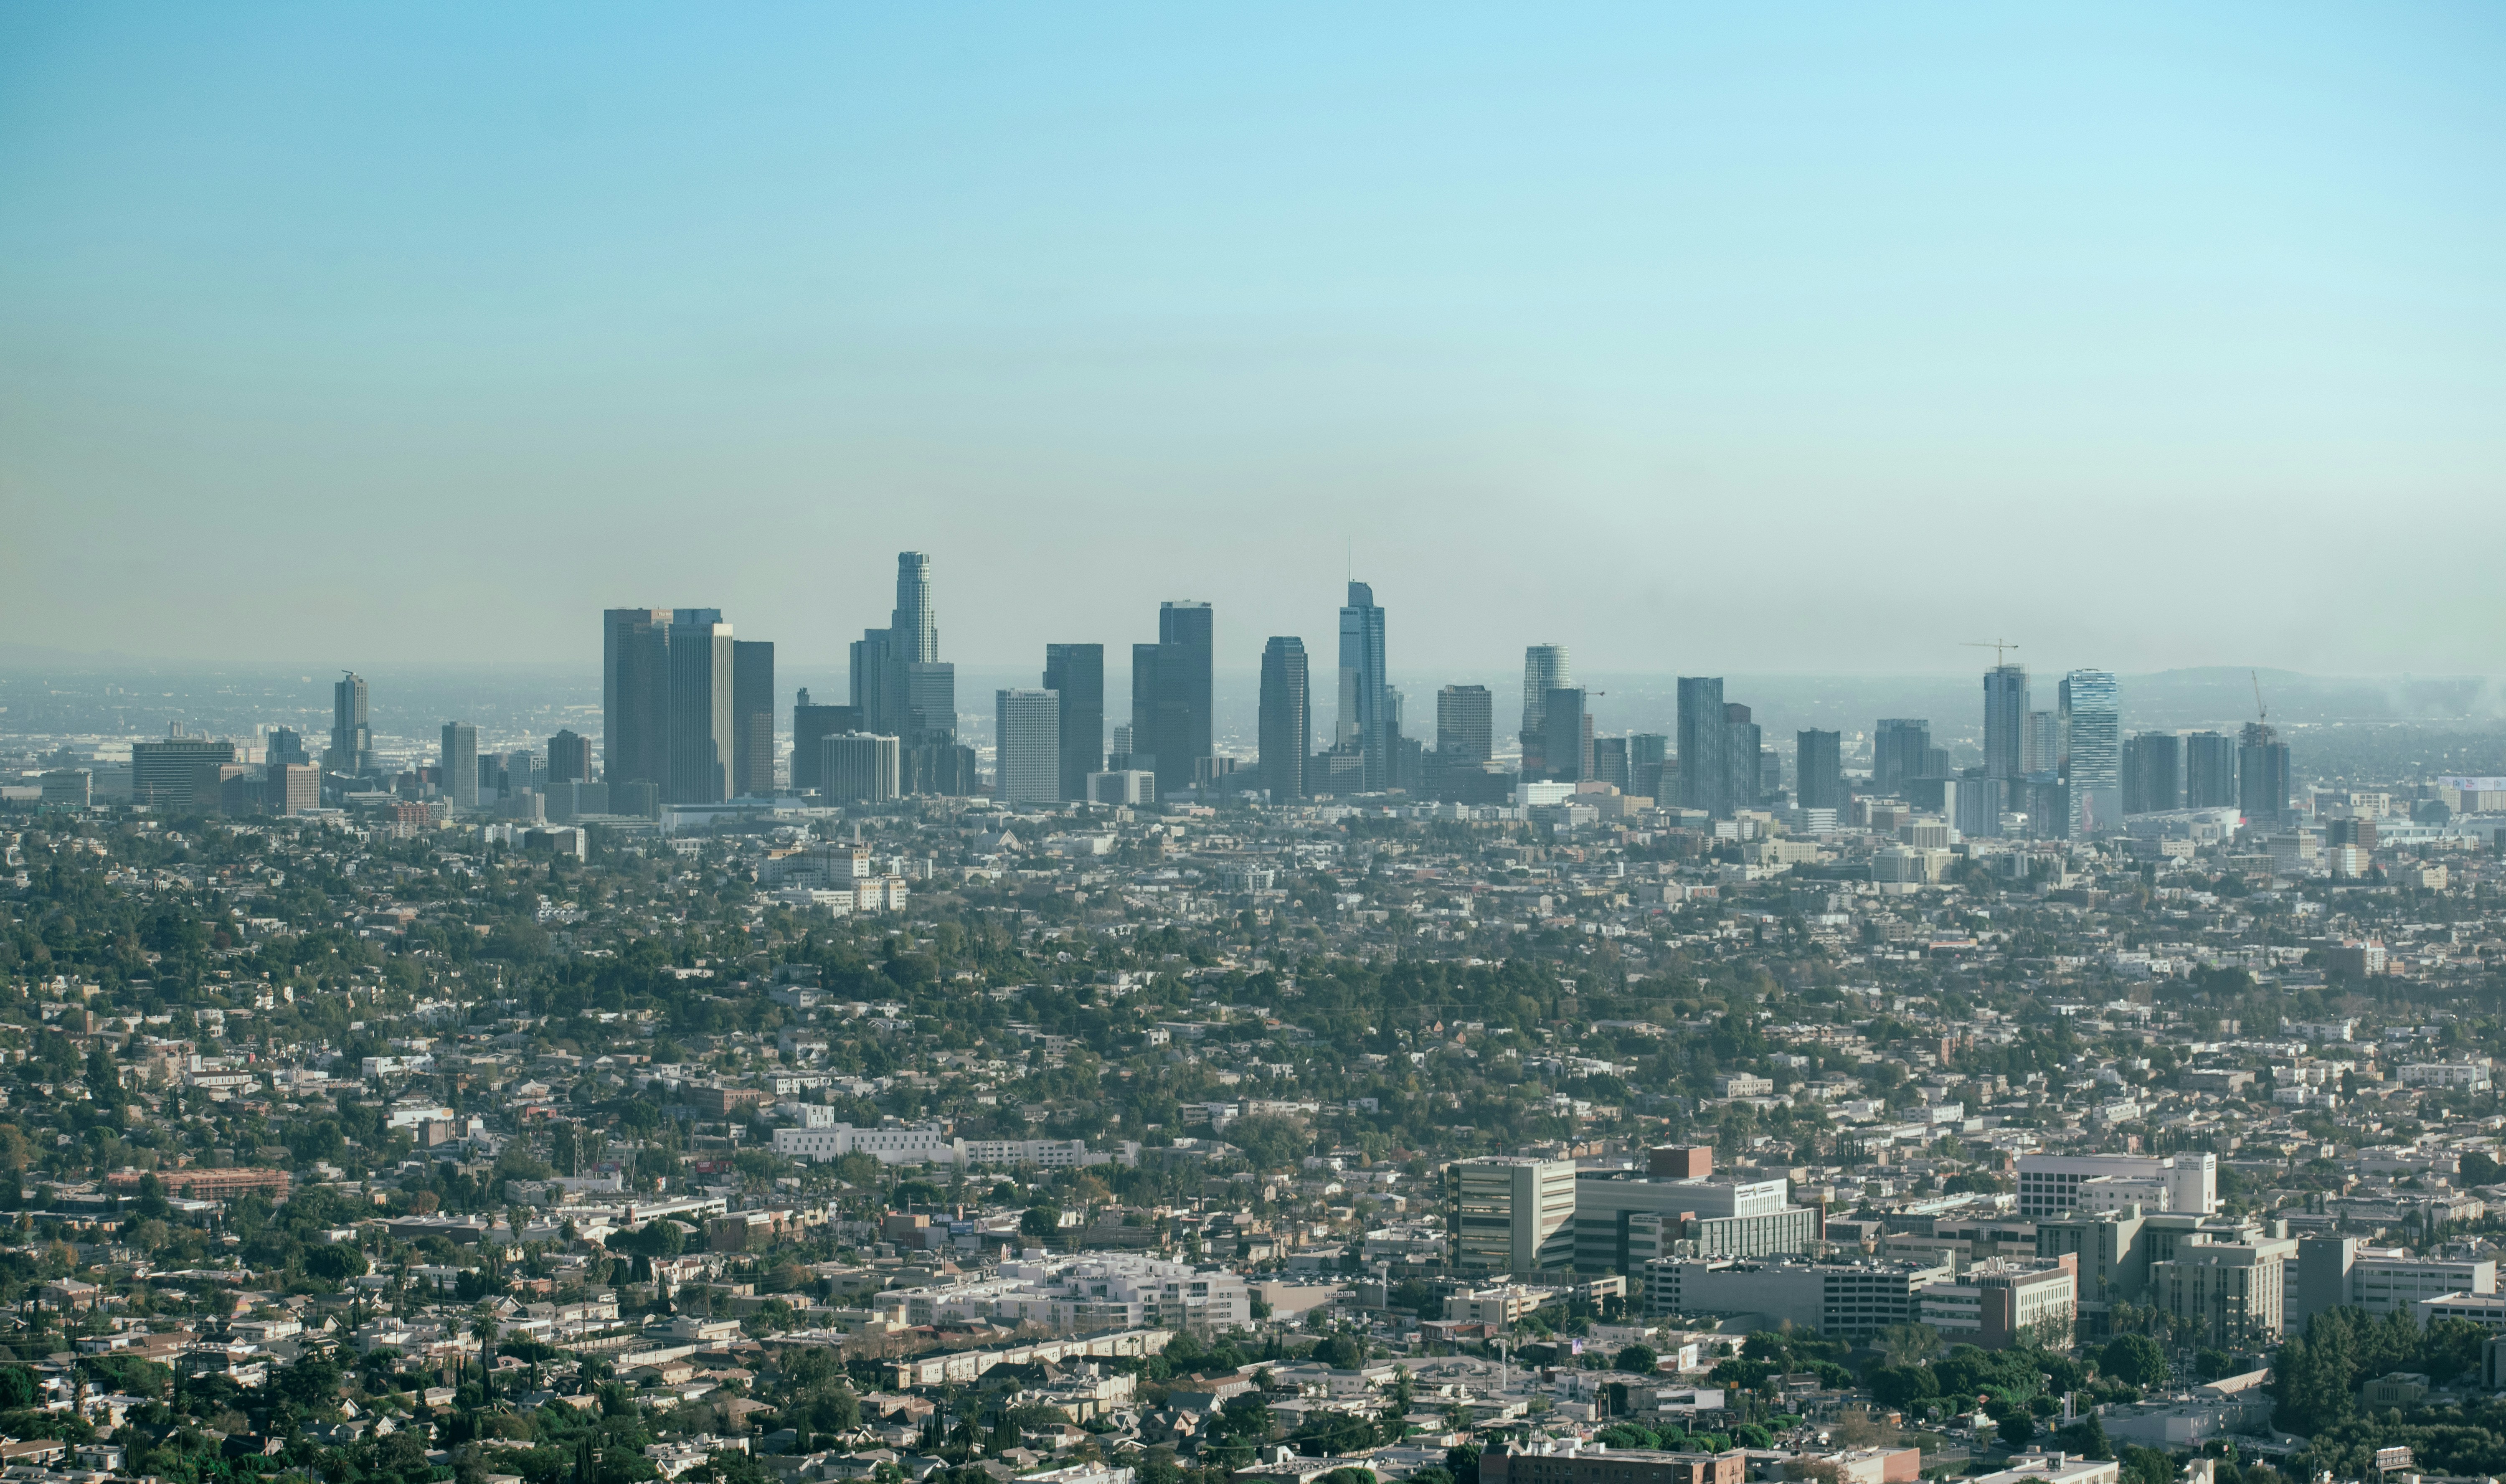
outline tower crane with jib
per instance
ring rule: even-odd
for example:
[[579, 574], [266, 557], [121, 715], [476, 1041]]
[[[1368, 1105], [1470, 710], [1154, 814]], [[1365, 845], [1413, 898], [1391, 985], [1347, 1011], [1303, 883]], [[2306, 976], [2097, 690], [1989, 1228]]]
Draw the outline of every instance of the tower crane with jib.
[[2021, 647], [2016, 642], [2002, 639], [1987, 641], [1966, 641], [1959, 647], [1987, 647], [1995, 649], [1995, 669], [2000, 668], [2004, 662], [2004, 651]]

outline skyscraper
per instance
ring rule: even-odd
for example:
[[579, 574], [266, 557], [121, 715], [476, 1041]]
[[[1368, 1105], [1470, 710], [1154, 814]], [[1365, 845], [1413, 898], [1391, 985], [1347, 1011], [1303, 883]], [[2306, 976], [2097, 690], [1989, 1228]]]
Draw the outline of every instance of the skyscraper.
[[456, 808], [475, 809], [479, 806], [479, 778], [477, 730], [474, 725], [462, 722], [448, 722], [443, 726], [440, 758], [445, 797]]
[[2026, 672], [2022, 665], [2004, 664], [1987, 672], [1985, 679], [1985, 777], [2006, 779], [2021, 778], [2028, 771], [2024, 754], [2029, 698]]
[[1273, 636], [1267, 641], [1262, 660], [1258, 726], [1258, 767], [1271, 804], [1284, 804], [1307, 797], [1307, 767], [1310, 744], [1308, 659], [1301, 637]]
[[1572, 687], [1571, 669], [1566, 645], [1542, 644], [1526, 646], [1522, 694], [1522, 716], [1519, 735], [1523, 778], [1541, 778], [1548, 775], [1548, 764], [1544, 755], [1547, 695], [1553, 690]]
[[293, 728], [275, 727], [270, 731], [267, 746], [266, 761], [271, 765], [310, 765], [311, 759], [304, 745], [302, 735]]
[[1370, 584], [1350, 580], [1347, 586], [1347, 602], [1340, 611], [1339, 710], [1334, 746], [1357, 751], [1363, 760], [1363, 788], [1370, 792], [1391, 787], [1392, 727], [1387, 711], [1384, 610], [1375, 605]]
[[1665, 764], [1668, 758], [1669, 738], [1663, 734], [1637, 733], [1629, 737], [1629, 791], [1637, 796], [1659, 800], [1663, 798]]
[[715, 608], [675, 609], [667, 632], [668, 686], [666, 694], [667, 776], [662, 782], [662, 802], [672, 804], [717, 803], [731, 796], [732, 763], [734, 755], [734, 639], [732, 627]]
[[2192, 809], [2233, 808], [2239, 805], [2238, 747], [2234, 739], [2206, 731], [2190, 734], [2185, 739], [2183, 808]]
[[2263, 723], [2244, 724], [2238, 751], [2238, 806], [2248, 824], [2275, 828], [2287, 808], [2290, 791], [2290, 758], [2287, 744], [2277, 740], [2275, 730]]
[[2113, 673], [2095, 670], [2074, 670], [2059, 684], [2063, 770], [2069, 806], [2068, 838], [2088, 841], [2122, 829], [2124, 814], [2121, 761], [2122, 745], [2119, 686]]
[[1615, 787], [1623, 794], [1629, 792], [1630, 778], [1629, 752], [1629, 739], [1625, 737], [1594, 737], [1592, 742], [1592, 779]]
[[2122, 762], [2123, 809], [2127, 814], [2171, 811], [2181, 807], [2182, 741], [2172, 733], [2147, 733], [2132, 737], [2125, 743]]
[[374, 766], [372, 735], [369, 720], [368, 682], [350, 670], [335, 686], [335, 717], [330, 745], [323, 762], [327, 772], [355, 776], [371, 772]]
[[894, 606], [888, 628], [864, 630], [863, 637], [850, 645], [850, 703], [859, 712], [864, 726], [880, 735], [897, 735], [905, 747], [952, 741], [955, 734], [954, 667], [939, 660], [939, 643], [931, 581], [931, 559], [927, 554], [910, 551], [898, 553]]
[[1845, 801], [1841, 760], [1841, 733], [1835, 731], [1804, 730], [1797, 733], [1796, 770], [1797, 778], [1796, 799], [1801, 808], [1844, 810]]
[[774, 725], [774, 645], [770, 641], [735, 640], [733, 645], [733, 761], [732, 795], [741, 797], [771, 795], [774, 791], [775, 730]]
[[1551, 689], [1544, 701], [1542, 751], [1549, 778], [1560, 781], [1581, 782], [1593, 777], [1593, 723], [1587, 707], [1587, 694], [1580, 686]]
[[[1762, 728], [1753, 720], [1750, 706], [1736, 703], [1726, 703], [1726, 774], [1724, 814], [1760, 806], [1766, 795]], [[1780, 787], [1780, 767], [1776, 772], [1776, 786]]]
[[901, 766], [899, 741], [893, 737], [857, 733], [828, 737], [821, 742], [821, 793], [831, 801], [874, 803], [896, 799], [901, 788]]
[[1449, 767], [1475, 768], [1492, 759], [1492, 695], [1486, 687], [1477, 685], [1450, 685], [1440, 689], [1437, 699], [1437, 753], [1439, 762]]
[[1926, 757], [1931, 745], [1927, 719], [1882, 718], [1877, 724], [1874, 746], [1873, 789], [1880, 795], [1899, 796], [1913, 779], [1926, 776]]
[[899, 553], [895, 604], [891, 622], [892, 647], [902, 664], [929, 664], [939, 660], [939, 644], [931, 585], [931, 559], [927, 554], [910, 551]]
[[668, 767], [667, 712], [669, 686], [667, 643], [670, 610], [637, 607], [603, 611], [603, 778], [610, 782], [664, 782]]
[[1170, 797], [1193, 785], [1199, 760], [1211, 755], [1212, 730], [1211, 706], [1214, 625], [1212, 611], [1206, 602], [1169, 601], [1161, 606], [1159, 643], [1133, 645], [1132, 710], [1134, 767], [1141, 752], [1152, 755], [1160, 798]]
[[794, 712], [792, 764], [790, 785], [795, 792], [824, 791], [823, 742], [829, 737], [861, 731], [864, 725], [858, 709], [851, 706], [813, 706], [807, 688], [798, 692]]
[[1104, 703], [1104, 646], [1099, 643], [1047, 643], [1042, 685], [1058, 696], [1059, 799], [1066, 801], [1085, 801], [1089, 776], [1103, 770], [1105, 731]]
[[1730, 739], [1721, 677], [1680, 677], [1677, 682], [1677, 755], [1682, 806], [1707, 812], [1717, 817], [1728, 817], [1732, 807], [1726, 792], [1729, 772]]
[[1059, 736], [1060, 699], [1051, 689], [1004, 689], [996, 692], [996, 797], [1014, 803], [1052, 803], [1060, 800], [1063, 757]]
[[548, 765], [548, 779], [552, 786], [574, 781], [590, 781], [590, 744], [588, 740], [565, 728], [550, 739], [547, 745]]

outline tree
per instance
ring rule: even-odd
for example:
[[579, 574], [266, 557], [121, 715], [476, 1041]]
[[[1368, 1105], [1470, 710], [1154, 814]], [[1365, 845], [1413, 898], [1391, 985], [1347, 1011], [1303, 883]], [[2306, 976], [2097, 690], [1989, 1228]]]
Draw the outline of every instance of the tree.
[[1053, 1206], [1039, 1204], [1031, 1207], [1022, 1215], [1019, 1224], [1021, 1234], [1041, 1241], [1049, 1239], [1059, 1229], [1061, 1212]]
[[482, 1303], [473, 1310], [469, 1333], [480, 1342], [483, 1389], [492, 1390], [493, 1348], [501, 1327], [491, 1306]]
[[2034, 1418], [2024, 1410], [2015, 1410], [2000, 1420], [1996, 1428], [1996, 1433], [2008, 1447], [2014, 1450], [2023, 1447], [2033, 1436], [2036, 1431]]
[[2506, 1176], [2506, 1168], [2490, 1155], [2479, 1150], [2463, 1152], [2458, 1161], [2458, 1173], [2461, 1185], [2467, 1188], [2497, 1183]]
[[1619, 1351], [1614, 1358], [1614, 1368], [1641, 1375], [1651, 1375], [1658, 1368], [1660, 1357], [1653, 1349], [1640, 1343], [1631, 1343]]
[[1904, 1367], [1917, 1365], [1939, 1351], [1941, 1340], [1940, 1332], [1932, 1326], [1920, 1323], [1899, 1323], [1885, 1326], [1877, 1337], [1877, 1348], [1883, 1361], [1890, 1366]]
[[2156, 1341], [2145, 1335], [2128, 1334], [2111, 1339], [2099, 1355], [2099, 1369], [2108, 1376], [2130, 1385], [2146, 1389], [2162, 1385], [2169, 1378], [2170, 1370], [2164, 1352]]
[[2100, 1417], [2092, 1411], [2080, 1421], [2058, 1430], [2057, 1435], [2065, 1451], [2074, 1452], [2091, 1461], [2107, 1461], [2114, 1457], [2111, 1442], [2103, 1429]]

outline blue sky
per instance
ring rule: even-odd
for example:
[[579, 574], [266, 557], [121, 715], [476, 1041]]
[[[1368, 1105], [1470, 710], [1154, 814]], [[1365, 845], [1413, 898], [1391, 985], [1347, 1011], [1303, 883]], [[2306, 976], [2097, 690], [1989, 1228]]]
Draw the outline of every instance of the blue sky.
[[1389, 609], [1397, 678], [1513, 663], [1527, 641], [1566, 641], [1594, 670], [1913, 671], [1971, 669], [1957, 641], [2009, 633], [2042, 668], [2254, 664], [2340, 671], [2499, 671], [2506, 596], [2490, 548], [2506, 459], [2506, 12], [2480, 6], [1819, 7], [24, 6], [0, 16], [0, 638], [18, 645], [337, 662], [591, 659], [603, 604], [706, 603], [807, 664], [884, 616], [895, 550], [934, 552], [945, 646], [969, 662], [1021, 661], [1049, 639], [1147, 639], [1161, 597], [1216, 601], [1223, 658], [1249, 666], [1270, 633], [1327, 647], [1347, 551]]

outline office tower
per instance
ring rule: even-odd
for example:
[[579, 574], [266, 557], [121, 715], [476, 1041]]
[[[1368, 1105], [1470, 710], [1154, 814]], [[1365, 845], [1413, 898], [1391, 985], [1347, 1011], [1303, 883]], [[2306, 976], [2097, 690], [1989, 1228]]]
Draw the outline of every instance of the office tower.
[[476, 809], [479, 804], [479, 763], [476, 727], [469, 723], [448, 722], [442, 727], [440, 763], [445, 796], [456, 808]]
[[904, 664], [931, 663], [939, 660], [939, 645], [931, 585], [931, 559], [927, 554], [908, 551], [897, 554], [896, 600], [891, 625], [894, 648]]
[[982, 779], [973, 748], [943, 739], [902, 748], [900, 755], [900, 789], [903, 794], [970, 797], [982, 792]]
[[1927, 719], [1882, 718], [1878, 722], [1874, 745], [1873, 790], [1880, 795], [1901, 796], [1911, 779], [1935, 775], [1928, 770], [1928, 754], [1931, 749]]
[[499, 797], [511, 797], [536, 791], [543, 778], [538, 758], [528, 750], [517, 750], [505, 753], [482, 755], [481, 764], [481, 786], [483, 799], [486, 797], [491, 786]]
[[1845, 801], [1841, 760], [1841, 733], [1836, 731], [1805, 730], [1797, 733], [1796, 770], [1797, 778], [1796, 802], [1802, 809], [1844, 809]]
[[1780, 753], [1774, 748], [1762, 746], [1759, 755], [1759, 766], [1756, 779], [1759, 801], [1762, 805], [1776, 802], [1783, 791], [1783, 767]]
[[1334, 747], [1356, 751], [1363, 760], [1363, 786], [1366, 791], [1379, 791], [1392, 785], [1393, 730], [1387, 712], [1384, 611], [1374, 602], [1370, 584], [1350, 580], [1347, 586], [1347, 603], [1340, 610], [1339, 705]]
[[1985, 675], [1985, 777], [2007, 779], [2022, 778], [2027, 772], [2025, 746], [2029, 702], [2027, 678], [2023, 666], [2001, 664]]
[[796, 792], [820, 791], [824, 788], [822, 772], [823, 742], [828, 737], [865, 730], [860, 710], [852, 706], [813, 705], [807, 688], [802, 688], [797, 694], [793, 727], [794, 746], [792, 755], [790, 787]]
[[1066, 801], [1085, 801], [1088, 778], [1104, 767], [1104, 645], [1096, 643], [1047, 643], [1042, 684], [1058, 696], [1059, 797]]
[[547, 745], [548, 765], [548, 778], [552, 785], [590, 779], [590, 742], [567, 728], [550, 739]]
[[1573, 685], [1567, 646], [1552, 644], [1528, 645], [1525, 651], [1522, 714], [1518, 740], [1522, 750], [1522, 777], [1526, 779], [1542, 778], [1548, 775], [1548, 764], [1544, 754], [1547, 696], [1552, 690], [1569, 688]]
[[666, 755], [669, 770], [662, 783], [664, 804], [717, 803], [731, 796], [731, 767], [734, 754], [734, 640], [732, 628], [713, 607], [676, 609], [667, 630]]
[[637, 781], [662, 782], [668, 769], [668, 609], [637, 607], [603, 610], [603, 778], [612, 782]]
[[1635, 733], [1629, 738], [1629, 791], [1637, 796], [1661, 800], [1669, 739], [1663, 734]]
[[275, 727], [270, 730], [266, 745], [265, 761], [269, 765], [288, 764], [308, 765], [311, 761], [300, 733], [288, 727]]
[[132, 803], [169, 811], [193, 809], [214, 812], [220, 808], [224, 769], [234, 764], [235, 749], [233, 742], [174, 735], [162, 741], [133, 742], [131, 753]]
[[1594, 738], [1592, 743], [1593, 779], [1617, 788], [1624, 794], [1629, 791], [1630, 779], [1629, 739], [1622, 737]]
[[1729, 734], [1721, 677], [1680, 677], [1677, 682], [1677, 757], [1682, 806], [1704, 811], [1717, 817], [1728, 817], [1732, 807], [1726, 793], [1729, 769]]
[[1727, 778], [1723, 787], [1724, 815], [1744, 808], [1756, 808], [1764, 799], [1762, 732], [1747, 706], [1736, 703], [1725, 704]]
[[1262, 782], [1272, 805], [1285, 804], [1307, 797], [1307, 765], [1310, 742], [1308, 658], [1300, 637], [1271, 636], [1266, 644], [1262, 659], [1258, 726], [1258, 762]]
[[1593, 777], [1593, 723], [1586, 706], [1587, 694], [1580, 686], [1551, 689], [1544, 701], [1542, 749], [1549, 779], [1578, 783]]
[[368, 682], [350, 670], [334, 686], [335, 715], [330, 743], [324, 759], [324, 769], [331, 773], [359, 776], [372, 772], [375, 764], [370, 721]]
[[2063, 749], [2060, 713], [2053, 710], [2029, 710], [2024, 717], [2022, 749], [2023, 773], [2027, 774], [2059, 774]]
[[871, 629], [849, 646], [849, 682], [848, 706], [860, 719], [861, 727], [885, 735], [898, 735], [909, 729], [904, 664], [893, 660], [890, 629]]
[[821, 793], [832, 802], [888, 802], [898, 797], [901, 787], [901, 749], [897, 737], [851, 733], [828, 737], [821, 742]]
[[2244, 724], [2238, 751], [2238, 807], [2248, 824], [2276, 825], [2287, 809], [2290, 789], [2289, 746], [2276, 739], [2275, 730], [2263, 723]]
[[2187, 809], [2234, 808], [2239, 805], [2237, 742], [2219, 734], [2205, 731], [2191, 734], [2184, 738], [2183, 807]]
[[1440, 761], [1449, 766], [1476, 767], [1492, 759], [1492, 695], [1485, 686], [1450, 686], [1440, 689], [1437, 700], [1437, 730], [1436, 750]]
[[908, 739], [917, 746], [953, 742], [957, 730], [953, 662], [913, 662], [906, 665], [905, 691], [907, 698]]
[[1061, 771], [1064, 758], [1059, 735], [1060, 698], [1052, 689], [1004, 689], [996, 692], [996, 797], [1016, 804], [1057, 803], [1062, 795]]
[[1170, 601], [1161, 605], [1159, 643], [1133, 645], [1132, 714], [1134, 766], [1153, 769], [1161, 797], [1170, 797], [1193, 785], [1199, 760], [1211, 755], [1211, 718], [1213, 620], [1211, 607], [1205, 602]]
[[1447, 1230], [1450, 1244], [1449, 1263], [1455, 1271], [1526, 1275], [1570, 1268], [1574, 1262], [1577, 1196], [1576, 1167], [1571, 1161], [1493, 1156], [1459, 1160], [1446, 1167]]
[[1088, 801], [1097, 804], [1117, 806], [1143, 806], [1156, 803], [1155, 775], [1138, 770], [1113, 770], [1092, 775], [1089, 780]]
[[266, 788], [267, 807], [274, 813], [285, 814], [300, 814], [320, 807], [321, 770], [304, 762], [272, 762], [267, 770]]
[[2085, 841], [2113, 833], [2123, 827], [2122, 743], [2119, 684], [2111, 672], [2094, 670], [2075, 670], [2064, 676], [2058, 686], [2062, 743], [2062, 774], [2067, 789], [2067, 838]]
[[2171, 733], [2149, 733], [2130, 737], [2124, 745], [2121, 768], [2122, 808], [2127, 814], [2165, 812], [2181, 807], [2181, 740]]
[[732, 646], [732, 704], [731, 792], [734, 797], [766, 796], [774, 793], [774, 647], [771, 642], [734, 640]]

